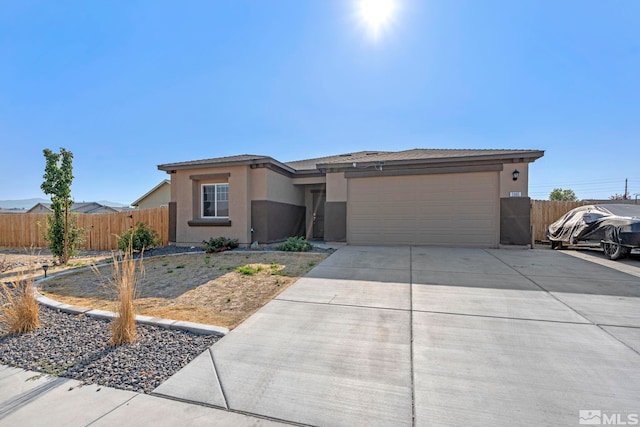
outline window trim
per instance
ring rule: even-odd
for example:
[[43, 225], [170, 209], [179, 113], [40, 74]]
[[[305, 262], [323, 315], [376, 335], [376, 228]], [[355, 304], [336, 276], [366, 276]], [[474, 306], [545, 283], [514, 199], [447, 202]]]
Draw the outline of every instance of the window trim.
[[[229, 219], [229, 215], [223, 216], [218, 216], [218, 187], [226, 186], [227, 190], [227, 210], [229, 210], [229, 202], [228, 198], [229, 190], [229, 182], [223, 183], [202, 183], [200, 186], [200, 218], [204, 220]], [[214, 209], [216, 216], [206, 216], [204, 202], [205, 204], [204, 193], [204, 187], [211, 186], [215, 187], [214, 194]]]

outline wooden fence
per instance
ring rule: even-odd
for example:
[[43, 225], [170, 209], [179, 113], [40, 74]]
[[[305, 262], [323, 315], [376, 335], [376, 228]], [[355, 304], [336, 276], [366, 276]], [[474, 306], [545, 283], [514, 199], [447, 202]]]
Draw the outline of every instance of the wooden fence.
[[[96, 250], [110, 250], [117, 249], [117, 236], [139, 222], [144, 223], [159, 234], [163, 244], [168, 244], [168, 207], [101, 214], [74, 214], [78, 227], [84, 229], [84, 241], [78, 248]], [[44, 238], [44, 233], [46, 229], [47, 214], [0, 214], [0, 246], [4, 247], [25, 248], [42, 248], [48, 246]]]
[[533, 239], [536, 241], [547, 241], [546, 232], [550, 224], [554, 222], [570, 210], [583, 205], [592, 204], [592, 202], [569, 202], [540, 200], [531, 200], [531, 224], [533, 232]]
[[[84, 241], [79, 247], [83, 249], [100, 250], [110, 250], [117, 249], [117, 237], [138, 222], [143, 222], [158, 233], [162, 240], [162, 244], [168, 244], [168, 207], [103, 214], [79, 214], [75, 215], [78, 226], [84, 230]], [[48, 247], [43, 235], [48, 214], [0, 214], [0, 247], [26, 248], [32, 247], [37, 248]], [[547, 227], [561, 216], [573, 208], [594, 202], [561, 202], [542, 200], [531, 200], [531, 223], [534, 241], [545, 241]]]

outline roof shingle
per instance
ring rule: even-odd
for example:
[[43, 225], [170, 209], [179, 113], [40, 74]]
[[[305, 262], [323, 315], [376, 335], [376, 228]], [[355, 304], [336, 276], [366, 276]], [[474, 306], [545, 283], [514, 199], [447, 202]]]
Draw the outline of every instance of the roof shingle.
[[393, 152], [385, 151], [364, 151], [304, 160], [288, 162], [283, 162], [287, 165], [297, 170], [311, 170], [316, 169], [318, 165], [343, 164], [363, 162], [380, 162], [403, 161], [434, 159], [447, 159], [452, 158], [504, 155], [531, 155], [539, 150], [517, 149], [518, 150], [499, 149], [412, 149], [410, 150]]
[[483, 157], [496, 156], [539, 158], [544, 154], [540, 150], [517, 149], [412, 149], [397, 152], [387, 151], [362, 151], [322, 157], [288, 162], [280, 162], [269, 156], [247, 154], [198, 160], [192, 161], [173, 163], [159, 165], [158, 169], [168, 171], [172, 169], [204, 167], [219, 165], [261, 163], [270, 163], [293, 172], [298, 171], [312, 171], [318, 169], [318, 165], [349, 165], [353, 163], [372, 162], [398, 162], [402, 164], [415, 162], [444, 160], [449, 159], [456, 160], [463, 159], [475, 160]]

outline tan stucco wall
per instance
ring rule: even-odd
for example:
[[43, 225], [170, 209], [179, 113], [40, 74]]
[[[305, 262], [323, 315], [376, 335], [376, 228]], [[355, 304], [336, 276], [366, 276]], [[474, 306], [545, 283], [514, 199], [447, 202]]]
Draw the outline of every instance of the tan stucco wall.
[[323, 174], [323, 176], [311, 177], [297, 178], [293, 178], [292, 180], [293, 184], [297, 185], [301, 185], [320, 184], [326, 183], [326, 178]]
[[297, 206], [304, 206], [305, 200], [303, 187], [293, 185], [292, 179], [288, 177], [273, 171], [266, 169], [267, 185], [267, 200], [290, 204]]
[[155, 208], [163, 206], [167, 206], [169, 201], [171, 200], [171, 186], [169, 183], [165, 183], [150, 194], [144, 198], [139, 202], [137, 207], [140, 209], [144, 209]]
[[343, 171], [338, 173], [329, 173], [326, 175], [327, 181], [326, 180], [327, 196], [327, 202], [342, 202], [347, 201], [348, 187], [348, 182], [345, 177]]
[[[212, 237], [224, 237], [238, 239], [240, 244], [250, 244], [250, 199], [251, 187], [250, 170], [248, 166], [235, 166], [231, 167], [179, 170], [172, 176], [172, 200], [176, 202], [177, 208], [176, 240], [178, 245], [185, 245], [189, 244], [200, 245], [203, 240], [207, 240]], [[206, 174], [224, 174], [229, 172], [229, 218], [232, 224], [231, 226], [190, 226], [187, 222], [199, 217], [199, 211], [194, 213], [193, 182], [189, 177], [193, 175]], [[199, 181], [199, 185], [209, 183], [224, 182], [226, 179], [204, 179]]]
[[250, 169], [250, 178], [251, 182], [250, 197], [251, 200], [267, 200], [267, 168], [258, 168], [256, 169]]
[[[500, 173], [500, 196], [501, 198], [510, 196], [510, 192], [521, 192], [521, 197], [528, 197], [528, 179], [529, 163], [505, 163], [503, 169]], [[517, 181], [513, 181], [513, 170], [519, 170], [519, 177]]]

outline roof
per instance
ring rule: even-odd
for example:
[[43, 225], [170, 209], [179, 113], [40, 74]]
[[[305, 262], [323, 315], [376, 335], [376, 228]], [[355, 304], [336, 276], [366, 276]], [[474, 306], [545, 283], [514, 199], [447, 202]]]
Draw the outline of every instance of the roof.
[[329, 166], [350, 165], [354, 163], [411, 163], [422, 163], [426, 161], [459, 160], [476, 160], [486, 158], [537, 158], [542, 157], [544, 151], [534, 150], [478, 149], [412, 149], [403, 151], [392, 152], [388, 151], [364, 151], [333, 156], [289, 162], [285, 163], [297, 170], [311, 170]]
[[19, 214], [24, 213], [27, 211], [24, 209], [15, 209], [11, 208], [11, 209], [0, 208], [0, 214]]
[[317, 169], [316, 165], [320, 164], [339, 163], [351, 163], [364, 160], [368, 161], [374, 156], [392, 153], [393, 152], [370, 151], [359, 151], [361, 152], [348, 153], [324, 157], [301, 160], [289, 162], [284, 162], [296, 170], [313, 170]]
[[135, 201], [131, 203], [131, 206], [138, 206], [143, 199], [144, 199], [160, 188], [164, 185], [169, 185], [171, 184], [169, 179], [165, 179], [158, 184], [142, 196]]
[[158, 170], [166, 170], [178, 168], [189, 168], [219, 164], [230, 164], [234, 163], [243, 164], [249, 162], [261, 162], [272, 158], [268, 156], [251, 154], [241, 154], [243, 155], [238, 155], [205, 159], [200, 160], [171, 163], [158, 165]]
[[241, 155], [159, 165], [157, 169], [169, 172], [173, 170], [216, 166], [272, 164], [293, 173], [300, 172], [318, 171], [328, 168], [351, 167], [355, 164], [361, 163], [370, 164], [388, 163], [400, 165], [405, 164], [437, 163], [457, 161], [494, 160], [521, 159], [529, 162], [544, 156], [544, 151], [524, 149], [413, 149], [401, 151], [363, 151], [288, 162], [280, 162], [268, 156], [245, 154]]
[[[129, 209], [125, 208], [108, 206], [97, 202], [79, 202], [73, 204], [70, 211], [76, 213], [85, 213], [87, 214], [94, 213], [101, 210], [108, 210], [114, 212], [119, 212], [124, 211]], [[51, 203], [38, 203], [31, 208], [26, 212], [28, 213], [40, 206], [49, 211], [52, 212]]]

